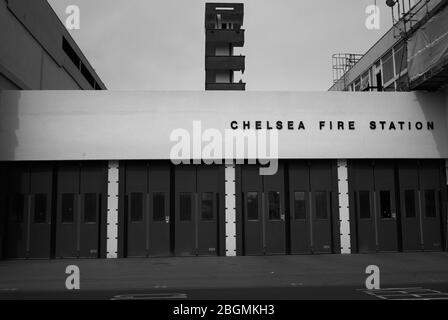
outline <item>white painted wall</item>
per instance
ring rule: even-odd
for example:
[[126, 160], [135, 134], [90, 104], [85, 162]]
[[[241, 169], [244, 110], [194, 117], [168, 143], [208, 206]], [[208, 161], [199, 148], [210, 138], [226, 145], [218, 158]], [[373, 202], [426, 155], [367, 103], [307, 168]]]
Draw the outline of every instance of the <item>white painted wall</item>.
[[107, 258], [117, 258], [118, 252], [118, 209], [119, 187], [119, 161], [109, 161], [108, 166], [108, 178], [107, 213], [107, 241], [106, 245], [107, 249]]
[[338, 183], [339, 216], [340, 226], [340, 232], [341, 254], [351, 254], [351, 239], [350, 224], [349, 201], [348, 178], [348, 171], [347, 160], [343, 159], [338, 159], [337, 163]]
[[236, 256], [236, 185], [235, 181], [236, 177], [235, 166], [234, 164], [227, 164], [225, 167], [225, 231], [226, 241], [225, 239], [226, 247], [226, 256]]
[[[0, 95], [0, 160], [82, 160], [169, 159], [171, 149], [175, 143], [170, 141], [170, 135], [177, 127], [192, 131], [193, 120], [201, 120], [203, 129], [214, 128], [223, 133], [225, 129], [230, 129], [231, 121], [272, 121], [304, 121], [306, 131], [294, 130], [279, 130], [279, 158], [323, 158], [336, 159], [369, 158], [448, 158], [447, 106], [444, 92], [434, 93], [376, 93], [312, 92], [166, 92], [60, 91], [2, 91]], [[370, 130], [368, 123], [372, 121], [391, 120], [434, 121], [435, 131], [392, 131]], [[319, 130], [320, 120], [331, 121], [356, 121], [356, 131]]]

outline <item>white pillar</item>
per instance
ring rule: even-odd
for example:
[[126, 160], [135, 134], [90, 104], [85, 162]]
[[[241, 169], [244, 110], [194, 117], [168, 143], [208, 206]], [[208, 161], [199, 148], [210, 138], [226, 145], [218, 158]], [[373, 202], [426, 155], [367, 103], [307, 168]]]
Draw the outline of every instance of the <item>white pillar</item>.
[[235, 164], [226, 164], [225, 169], [225, 224], [226, 246], [226, 256], [236, 256], [236, 207], [235, 184]]
[[337, 162], [338, 171], [337, 169], [338, 179], [339, 201], [339, 212], [340, 228], [340, 232], [341, 254], [351, 254], [351, 242], [350, 225], [349, 204], [348, 181], [348, 175], [347, 160], [343, 159], [339, 159]]
[[119, 183], [119, 161], [109, 161], [108, 170], [108, 188], [107, 211], [107, 258], [112, 259], [117, 258], [118, 238], [118, 205]]

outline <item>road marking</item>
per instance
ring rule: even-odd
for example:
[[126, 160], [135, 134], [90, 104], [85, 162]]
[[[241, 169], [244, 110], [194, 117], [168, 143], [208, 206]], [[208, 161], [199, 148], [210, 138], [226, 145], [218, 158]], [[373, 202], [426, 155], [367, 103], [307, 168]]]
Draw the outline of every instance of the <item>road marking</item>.
[[16, 288], [0, 288], [0, 291], [9, 292], [18, 291], [18, 289]]
[[152, 294], [131, 294], [119, 295], [115, 296], [110, 300], [174, 300], [187, 299], [187, 294], [183, 293], [154, 293]]
[[427, 289], [419, 287], [411, 287], [409, 288], [390, 288], [374, 290], [369, 290], [361, 289], [359, 290], [369, 295], [380, 299], [387, 300], [448, 300], [448, 293], [442, 292], [437, 290]]

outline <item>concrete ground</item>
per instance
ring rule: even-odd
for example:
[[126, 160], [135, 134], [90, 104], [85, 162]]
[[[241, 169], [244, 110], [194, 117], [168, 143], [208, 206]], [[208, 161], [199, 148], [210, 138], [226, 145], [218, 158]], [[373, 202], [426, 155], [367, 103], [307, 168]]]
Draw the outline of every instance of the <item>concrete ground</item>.
[[[20, 261], [0, 261], [0, 299], [52, 299], [56, 298], [69, 299], [154, 298], [201, 299], [371, 299], [382, 298], [378, 296], [365, 293], [366, 267], [370, 265], [379, 266], [380, 273], [381, 288], [416, 288], [438, 292], [448, 292], [448, 253], [404, 253], [348, 255], [281, 256], [253, 257], [160, 258], [144, 259]], [[67, 290], [65, 286], [66, 277], [65, 270], [68, 265], [77, 265], [80, 270], [80, 290], [75, 292]]]

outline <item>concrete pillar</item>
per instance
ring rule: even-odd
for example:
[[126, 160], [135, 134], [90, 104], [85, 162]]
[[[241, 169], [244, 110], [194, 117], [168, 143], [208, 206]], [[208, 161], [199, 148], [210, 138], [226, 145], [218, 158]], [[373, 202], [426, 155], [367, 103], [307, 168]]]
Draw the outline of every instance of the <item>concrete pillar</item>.
[[226, 256], [236, 256], [236, 206], [235, 183], [235, 164], [226, 164], [225, 169], [225, 224], [226, 246]]
[[119, 184], [119, 161], [109, 161], [108, 168], [108, 188], [107, 211], [107, 258], [110, 259], [117, 258], [118, 246], [118, 206]]
[[351, 254], [351, 242], [350, 225], [349, 204], [348, 181], [348, 175], [347, 160], [341, 159], [337, 161], [338, 184], [339, 196], [339, 212], [340, 228], [340, 232], [341, 254]]

